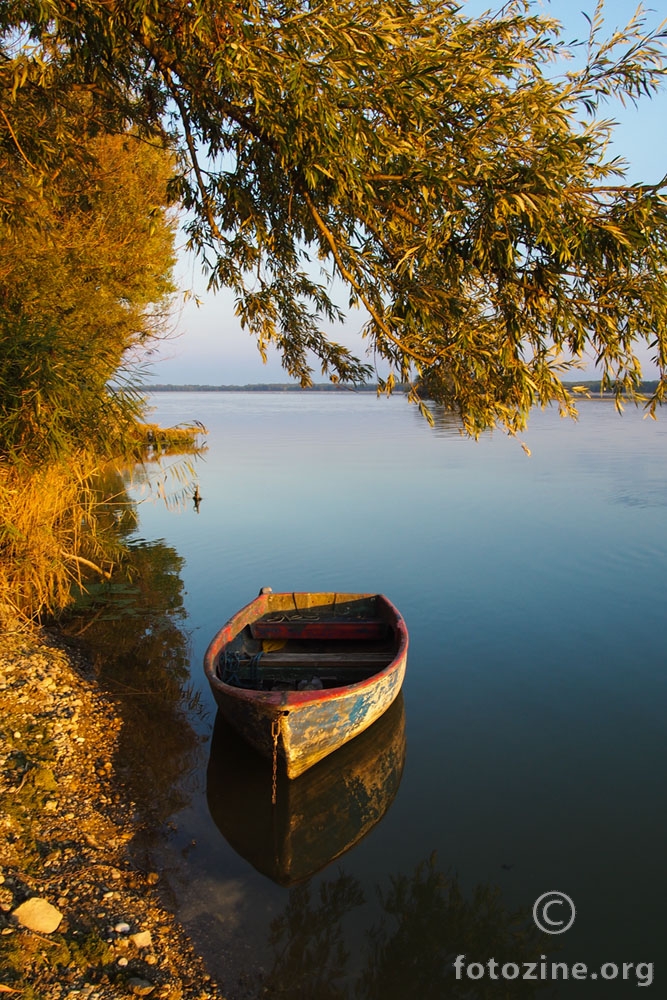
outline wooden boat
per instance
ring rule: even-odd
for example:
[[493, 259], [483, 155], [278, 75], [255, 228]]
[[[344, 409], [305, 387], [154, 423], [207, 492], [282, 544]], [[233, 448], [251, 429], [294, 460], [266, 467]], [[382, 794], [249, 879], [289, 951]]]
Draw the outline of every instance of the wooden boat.
[[263, 756], [283, 758], [288, 778], [294, 778], [366, 729], [387, 710], [399, 693], [406, 668], [408, 636], [403, 618], [387, 598], [379, 594], [319, 593], [274, 593], [264, 587], [257, 598], [231, 618], [215, 636], [205, 655], [205, 671], [222, 716]]
[[207, 771], [206, 797], [211, 817], [228, 844], [257, 870], [280, 885], [291, 886], [305, 881], [351, 849], [381, 821], [395, 798], [401, 781], [406, 751], [403, 697], [400, 692], [391, 707], [367, 730], [293, 780], [279, 773], [276, 807], [271, 805], [271, 773], [266, 761], [240, 737], [219, 713], [215, 722]]

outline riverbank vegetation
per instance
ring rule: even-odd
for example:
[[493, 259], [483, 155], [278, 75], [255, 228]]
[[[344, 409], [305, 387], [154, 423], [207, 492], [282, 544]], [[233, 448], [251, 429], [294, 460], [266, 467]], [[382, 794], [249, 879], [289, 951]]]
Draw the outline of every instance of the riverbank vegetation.
[[[163, 431], [144, 423], [144, 398], [133, 387], [132, 356], [166, 331], [175, 287], [172, 280], [176, 218], [167, 186], [174, 171], [174, 158], [165, 142], [141, 142], [129, 129], [110, 135], [90, 118], [85, 99], [73, 96], [60, 108], [36, 103], [34, 90], [19, 91], [15, 99], [4, 92], [2, 106], [11, 108], [13, 126], [2, 145], [0, 196], [0, 618], [4, 624], [27, 622], [58, 612], [70, 602], [72, 588], [92, 573], [106, 578], [123, 553], [117, 530], [103, 514], [112, 496], [105, 489], [118, 481], [106, 474], [110, 462], [139, 462], [176, 446], [192, 452], [197, 428]], [[55, 155], [62, 127], [79, 129], [79, 146], [50, 163], [50, 173], [37, 177], [35, 165], [43, 148]]]

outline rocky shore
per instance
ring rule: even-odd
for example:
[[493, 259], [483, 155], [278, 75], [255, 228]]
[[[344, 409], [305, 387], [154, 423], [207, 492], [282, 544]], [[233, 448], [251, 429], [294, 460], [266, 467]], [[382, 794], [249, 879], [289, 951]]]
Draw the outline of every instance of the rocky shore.
[[112, 703], [99, 692], [83, 655], [65, 647], [56, 636], [38, 635], [0, 637], [0, 992], [33, 1000], [104, 1000], [126, 996], [149, 996], [163, 1000], [223, 1000], [220, 989], [207, 974], [181, 927], [160, 900], [160, 873], [138, 869], [127, 850], [142, 819], [115, 772], [114, 759], [121, 722]]

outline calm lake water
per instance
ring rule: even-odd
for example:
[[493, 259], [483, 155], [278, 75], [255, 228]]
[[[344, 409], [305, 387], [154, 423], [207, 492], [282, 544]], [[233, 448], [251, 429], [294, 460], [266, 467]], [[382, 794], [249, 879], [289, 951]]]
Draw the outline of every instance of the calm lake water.
[[[639, 981], [633, 969], [625, 981], [606, 963], [654, 963], [652, 992], [666, 991], [667, 658], [664, 637], [667, 602], [667, 418], [655, 424], [631, 408], [621, 418], [607, 401], [583, 402], [578, 424], [536, 411], [523, 438], [533, 455], [499, 432], [471, 442], [442, 419], [433, 431], [403, 399], [360, 394], [171, 393], [154, 395], [155, 419], [164, 424], [201, 420], [209, 428], [208, 451], [195, 467], [203, 502], [197, 514], [189, 501], [172, 511], [159, 500], [143, 499], [137, 537], [162, 540], [179, 555], [191, 683], [181, 721], [195, 732], [168, 788], [151, 791], [166, 800], [147, 850], [186, 928], [231, 999], [267, 995], [321, 998], [579, 996], [635, 996]], [[282, 786], [279, 816], [271, 815], [269, 771], [218, 725], [211, 756], [215, 706], [202, 675], [202, 656], [212, 635], [264, 585], [277, 590], [382, 591], [397, 605], [409, 625], [410, 647], [403, 700], [381, 732], [331, 766], [316, 786], [297, 793]], [[460, 953], [471, 961], [586, 963], [598, 979], [553, 983], [456, 978], [451, 961]], [[567, 933], [535, 937], [531, 913], [536, 898], [553, 889], [567, 894], [576, 904], [576, 920]], [[387, 779], [374, 798], [374, 826], [354, 845], [354, 795], [344, 777], [352, 773], [359, 787], [385, 768]], [[309, 863], [322, 869], [294, 887], [278, 884], [308, 872]], [[158, 734], [169, 756], [171, 731]]]

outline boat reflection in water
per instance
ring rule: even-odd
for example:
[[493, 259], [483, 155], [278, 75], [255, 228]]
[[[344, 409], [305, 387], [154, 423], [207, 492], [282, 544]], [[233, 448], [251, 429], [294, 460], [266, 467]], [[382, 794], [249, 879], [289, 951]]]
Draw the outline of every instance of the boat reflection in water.
[[405, 723], [403, 697], [399, 694], [392, 706], [366, 731], [295, 779], [289, 780], [284, 773], [278, 773], [277, 804], [271, 805], [271, 765], [239, 737], [218, 713], [216, 719], [207, 774], [207, 797], [210, 813], [216, 825], [232, 848], [262, 873], [281, 885], [288, 886], [304, 881], [350, 849], [377, 824], [387, 811], [396, 794], [401, 780], [405, 757]]

